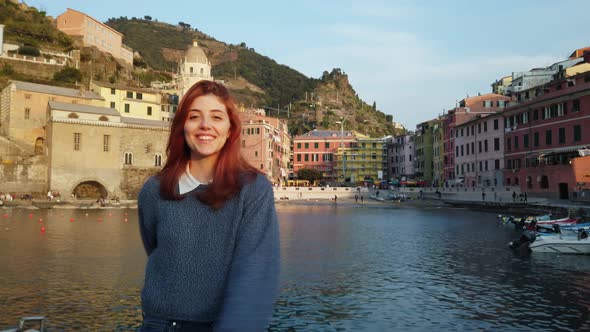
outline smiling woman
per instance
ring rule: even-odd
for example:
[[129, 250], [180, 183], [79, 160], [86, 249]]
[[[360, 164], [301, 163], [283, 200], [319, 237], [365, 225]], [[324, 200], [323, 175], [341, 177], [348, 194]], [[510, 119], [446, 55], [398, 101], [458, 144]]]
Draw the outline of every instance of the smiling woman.
[[139, 195], [138, 210], [141, 235], [148, 258], [144, 287], [142, 291], [142, 307], [144, 314], [144, 323], [141, 331], [165, 330], [173, 326], [175, 331], [197, 331], [224, 330], [263, 331], [273, 311], [273, 304], [278, 292], [279, 258], [279, 238], [272, 186], [266, 177], [245, 162], [240, 153], [240, 138], [241, 128], [236, 106], [224, 85], [209, 81], [200, 81], [188, 90], [181, 101], [171, 127], [167, 149], [168, 159], [158, 175], [147, 180]]
[[190, 164], [190, 172], [195, 178], [201, 182], [208, 182], [212, 180], [214, 167], [217, 161], [220, 152], [225, 144], [230, 133], [230, 122], [227, 109], [223, 103], [214, 95], [210, 94], [195, 98], [189, 108], [189, 114], [184, 126], [184, 134], [185, 140], [191, 151]]

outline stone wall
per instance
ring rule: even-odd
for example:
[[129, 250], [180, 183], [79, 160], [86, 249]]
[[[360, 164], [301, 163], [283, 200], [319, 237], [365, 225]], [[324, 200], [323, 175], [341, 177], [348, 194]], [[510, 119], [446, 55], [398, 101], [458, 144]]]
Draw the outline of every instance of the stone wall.
[[22, 193], [40, 194], [46, 189], [47, 156], [35, 156], [21, 149], [16, 145], [4, 138], [0, 136], [0, 193], [6, 192], [15, 193], [17, 197]]
[[162, 167], [156, 166], [155, 159], [156, 154], [161, 156], [161, 165], [164, 165], [166, 153], [165, 152], [169, 133], [168, 128], [163, 128], [131, 127], [124, 130], [120, 145], [120, 152], [123, 157], [126, 152], [133, 154], [133, 161], [132, 165], [123, 165], [121, 172], [121, 182], [119, 186], [124, 198], [131, 199], [136, 199], [139, 192], [145, 180], [150, 176], [158, 172]]
[[121, 198], [126, 199], [136, 199], [145, 181], [151, 176], [156, 174], [160, 169], [159, 167], [145, 168], [129, 167], [125, 167], [122, 171], [121, 178], [121, 182], [120, 189], [124, 196]]
[[27, 75], [37, 78], [49, 79], [53, 79], [54, 74], [64, 68], [63, 66], [57, 65], [38, 63], [23, 61], [7, 59], [8, 58], [0, 58], [0, 68], [3, 68], [5, 64], [9, 65], [13, 68], [15, 72]]

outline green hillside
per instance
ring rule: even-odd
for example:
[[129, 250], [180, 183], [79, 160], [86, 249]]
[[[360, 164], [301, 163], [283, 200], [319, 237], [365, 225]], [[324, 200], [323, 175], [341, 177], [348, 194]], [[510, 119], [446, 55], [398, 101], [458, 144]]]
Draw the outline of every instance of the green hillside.
[[192, 42], [194, 35], [191, 30], [181, 29], [173, 25], [134, 18], [128, 20], [125, 16], [118, 18], [110, 18], [105, 24], [120, 32], [124, 35], [123, 43], [129, 46], [140, 53], [150, 67], [157, 70], [164, 70], [174, 72], [177, 66], [176, 62], [168, 60], [163, 55], [162, 48], [166, 48], [180, 50], [186, 49]]
[[[338, 69], [324, 73], [320, 79], [311, 78], [285, 65], [279, 64], [271, 58], [258, 54], [244, 43], [234, 45], [221, 42], [183, 22], [173, 25], [156, 21], [147, 15], [143, 18], [111, 18], [105, 23], [124, 35], [124, 42], [140, 55], [134, 59], [135, 69], [130, 69], [120, 65], [109, 55], [92, 48], [81, 48], [80, 72], [75, 73], [77, 82], [85, 82], [91, 79], [100, 81], [119, 82], [132, 86], [148, 86], [151, 80], [169, 81], [177, 69], [178, 63], [188, 46], [197, 41], [206, 54], [212, 65], [212, 75], [217, 79], [223, 80], [232, 91], [238, 103], [247, 107], [265, 108], [273, 116], [288, 118], [289, 126], [293, 134], [300, 134], [313, 129], [341, 129], [337, 121], [344, 117], [346, 130], [354, 129], [374, 137], [393, 133], [390, 117], [362, 101], [348, 82], [348, 77]], [[77, 47], [70, 37], [55, 29], [52, 21], [41, 11], [5, 0], [0, 0], [0, 24], [5, 24], [5, 40], [19, 44], [26, 52], [41, 49], [67, 50]], [[35, 80], [20, 75], [5, 66], [0, 73], [0, 82], [12, 79]], [[56, 84], [70, 84], [69, 80], [54, 80]]]
[[19, 5], [7, 0], [0, 0], [0, 24], [5, 25], [4, 31], [4, 37], [5, 41], [16, 43], [29, 49], [38, 49], [42, 47], [45, 49], [52, 49], [60, 51], [70, 51], [74, 43], [71, 38], [55, 28], [51, 20], [47, 17], [45, 11], [39, 11], [33, 7], [29, 7], [26, 9], [19, 8]]
[[317, 80], [308, 77], [284, 65], [280, 65], [270, 58], [261, 55], [249, 49], [240, 47], [237, 51], [237, 60], [230, 62], [224, 62], [214, 67], [212, 71], [213, 76], [223, 79], [230, 79], [236, 74], [264, 90], [268, 94], [269, 98], [265, 102], [269, 105], [285, 105], [291, 102], [303, 99], [306, 92], [310, 92], [314, 90]]
[[217, 79], [224, 80], [236, 97], [237, 101], [248, 107], [265, 107], [270, 114], [289, 118], [289, 125], [293, 134], [299, 134], [315, 128], [340, 129], [340, 125], [335, 123], [342, 117], [346, 119], [345, 126], [347, 130], [354, 129], [374, 137], [396, 133], [389, 116], [361, 100], [348, 81], [348, 77], [338, 69], [324, 73], [320, 79], [310, 78], [295, 70], [257, 53], [243, 42], [239, 45], [226, 44], [213, 38], [183, 22], [173, 25], [156, 21], [150, 17], [132, 18], [121, 17], [110, 19], [105, 23], [125, 35], [124, 42], [140, 54], [147, 65], [153, 69], [175, 71], [177, 63], [169, 54], [184, 51], [195, 39], [207, 55], [212, 65], [212, 75]]

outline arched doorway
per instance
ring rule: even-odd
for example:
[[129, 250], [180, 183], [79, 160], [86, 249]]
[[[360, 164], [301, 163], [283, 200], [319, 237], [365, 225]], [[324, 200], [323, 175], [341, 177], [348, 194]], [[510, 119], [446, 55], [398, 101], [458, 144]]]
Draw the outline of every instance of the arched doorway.
[[35, 155], [43, 155], [44, 153], [44, 139], [40, 137], [36, 139], [34, 150]]
[[106, 189], [103, 185], [96, 181], [86, 181], [79, 184], [74, 188], [73, 193], [79, 199], [90, 199], [107, 198], [108, 194]]

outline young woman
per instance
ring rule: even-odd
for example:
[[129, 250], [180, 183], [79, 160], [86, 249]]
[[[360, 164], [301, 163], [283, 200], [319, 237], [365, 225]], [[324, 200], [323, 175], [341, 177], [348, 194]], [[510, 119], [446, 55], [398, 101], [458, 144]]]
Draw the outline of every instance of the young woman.
[[188, 90], [181, 101], [171, 126], [165, 166], [157, 175], [148, 179], [139, 194], [138, 209], [141, 236], [148, 258], [142, 295], [143, 323], [140, 331], [264, 331], [273, 310], [273, 305], [278, 293], [279, 263], [279, 235], [272, 186], [268, 180], [254, 168], [247, 164], [240, 154], [240, 141], [241, 127], [237, 109], [228, 91], [223, 85], [209, 81], [200, 81]]

